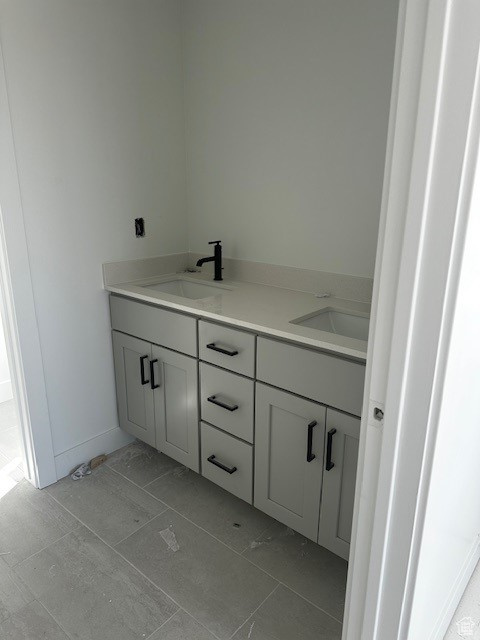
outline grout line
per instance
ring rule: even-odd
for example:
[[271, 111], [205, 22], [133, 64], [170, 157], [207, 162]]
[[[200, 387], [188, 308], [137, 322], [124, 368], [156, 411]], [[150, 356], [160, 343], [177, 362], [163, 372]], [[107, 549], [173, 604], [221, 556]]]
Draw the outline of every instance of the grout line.
[[279, 588], [280, 584], [279, 582], [274, 588], [267, 596], [258, 606], [251, 614], [234, 632], [230, 637], [229, 640], [232, 640], [236, 634], [242, 627], [248, 623], [248, 622], [257, 612], [266, 602], [275, 592], [278, 588]]
[[112, 547], [116, 547], [116, 546], [121, 544], [122, 543], [131, 536], [138, 533], [140, 531], [146, 526], [152, 522], [155, 518], [165, 513], [171, 509], [166, 505], [165, 504], [165, 509], [157, 514], [151, 518], [137, 529], [134, 531], [130, 533], [123, 538], [117, 542], [113, 543], [111, 543]]
[[[163, 478], [171, 473], [171, 470], [168, 471], [157, 477], [156, 478], [145, 485], [140, 488], [144, 489], [148, 486], [149, 486], [158, 480], [162, 478]], [[139, 486], [141, 485], [136, 485]], [[124, 477], [126, 477], [125, 475]]]
[[39, 604], [47, 613], [53, 620], [60, 629], [70, 640], [74, 640], [73, 636], [65, 630], [56, 617], [52, 614], [47, 607], [40, 599], [36, 599], [36, 600]]
[[152, 638], [158, 631], [178, 614], [181, 609], [181, 607], [170, 616], [156, 629], [147, 637], [146, 636], [145, 640], [148, 640]]
[[[343, 625], [343, 622], [327, 611], [319, 606], [297, 591], [288, 584], [284, 582], [270, 573], [250, 559], [243, 555], [249, 546], [241, 552], [238, 551], [195, 522], [179, 511], [167, 503], [158, 498], [143, 487], [142, 489], [150, 496], [167, 505], [168, 509], [175, 513], [205, 533], [231, 551], [242, 558], [256, 568], [264, 573], [272, 579], [280, 584], [281, 584], [301, 598], [317, 609], [337, 622]], [[136, 486], [140, 488], [138, 485], [115, 470], [111, 470], [117, 473]], [[271, 525], [270, 525], [263, 530], [263, 532], [254, 540], [257, 540], [268, 530]], [[129, 535], [134, 535], [134, 532]]]
[[[167, 592], [153, 581], [129, 560], [118, 551], [86, 524], [65, 507], [62, 507], [71, 515], [83, 526], [131, 567], [148, 582], [162, 593], [178, 607], [186, 613], [201, 626], [209, 632], [212, 636], [218, 640], [222, 640], [218, 636], [211, 631], [194, 616], [183, 607]], [[55, 501], [62, 506], [58, 500], [52, 496]], [[156, 516], [149, 522], [152, 522], [155, 518], [160, 516]]]
[[115, 472], [123, 478], [129, 481], [137, 487], [141, 489], [143, 489], [153, 483], [169, 474], [171, 470], [166, 471], [162, 474], [152, 480], [145, 485], [141, 485], [132, 480], [122, 473], [116, 469], [115, 469], [109, 465], [108, 461], [107, 459], [104, 466], [108, 467], [111, 471]]
[[[15, 569], [38, 554], [39, 554], [46, 550], [53, 545], [62, 540], [69, 535], [75, 531], [75, 527], [69, 531], [53, 541], [41, 549], [33, 553], [10, 567], [11, 569]], [[29, 588], [31, 591], [30, 587]]]

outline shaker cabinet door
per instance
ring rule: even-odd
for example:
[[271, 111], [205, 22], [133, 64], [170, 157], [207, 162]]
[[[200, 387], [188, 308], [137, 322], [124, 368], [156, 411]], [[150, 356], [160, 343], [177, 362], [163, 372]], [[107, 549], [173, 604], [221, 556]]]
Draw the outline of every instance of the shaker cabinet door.
[[331, 409], [327, 409], [325, 441], [326, 452], [318, 542], [323, 546], [347, 560], [349, 555], [355, 492], [360, 426], [360, 419]]
[[312, 540], [317, 541], [324, 452], [325, 407], [282, 391], [257, 383], [256, 390], [255, 473], [254, 505], [261, 510]]
[[113, 336], [113, 342], [117, 400], [120, 427], [127, 432], [154, 447], [156, 446], [156, 441], [154, 411], [154, 400], [150, 382], [149, 364], [151, 355], [151, 343], [114, 331]]
[[199, 438], [197, 376], [197, 363], [196, 359], [153, 345], [152, 350], [152, 363], [155, 409], [156, 437], [157, 449], [186, 466], [198, 472], [199, 468]]

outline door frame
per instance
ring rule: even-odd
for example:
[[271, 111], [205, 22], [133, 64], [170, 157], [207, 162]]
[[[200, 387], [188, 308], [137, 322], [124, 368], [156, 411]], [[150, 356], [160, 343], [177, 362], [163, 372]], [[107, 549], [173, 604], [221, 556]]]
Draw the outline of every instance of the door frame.
[[[433, 178], [440, 175], [448, 154], [437, 145], [448, 126], [440, 117], [449, 87], [444, 86], [447, 54], [453, 37], [449, 30], [454, 4], [451, 0], [402, 0], [400, 4], [387, 152], [368, 353], [355, 508], [343, 635], [343, 640], [402, 640], [413, 633], [408, 627], [414, 594], [415, 575], [421, 542], [422, 523], [428, 497], [428, 482], [435, 443], [435, 418], [439, 413], [446, 351], [458, 283], [454, 277], [463, 246], [463, 238], [468, 220], [465, 210], [465, 192], [456, 193], [458, 205], [434, 208], [433, 201], [440, 188]], [[461, 163], [463, 189], [476, 157], [478, 131], [473, 127], [475, 94], [473, 84], [470, 114], [462, 117], [469, 134]], [[450, 609], [454, 608], [473, 568], [472, 563], [451, 595]], [[377, 406], [384, 412], [382, 420], [375, 419], [374, 410]]]
[[35, 487], [42, 488], [57, 481], [51, 427], [37, 318], [28, 251], [28, 240], [26, 235], [21, 194], [18, 175], [2, 48], [0, 42], [0, 309], [3, 321], [14, 395], [19, 415], [19, 428], [24, 456], [24, 475]]

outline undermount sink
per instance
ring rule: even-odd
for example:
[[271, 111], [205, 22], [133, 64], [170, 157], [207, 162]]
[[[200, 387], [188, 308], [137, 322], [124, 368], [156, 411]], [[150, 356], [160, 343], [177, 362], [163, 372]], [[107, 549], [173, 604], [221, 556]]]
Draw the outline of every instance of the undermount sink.
[[153, 284], [142, 285], [142, 288], [158, 291], [169, 294], [191, 299], [200, 299], [220, 295], [226, 291], [232, 291], [228, 288], [220, 285], [209, 285], [180, 278], [176, 278], [169, 280], [160, 282]]
[[364, 314], [339, 310], [332, 307], [328, 307], [320, 311], [291, 321], [290, 323], [311, 328], [365, 341], [368, 339], [369, 323], [369, 316]]

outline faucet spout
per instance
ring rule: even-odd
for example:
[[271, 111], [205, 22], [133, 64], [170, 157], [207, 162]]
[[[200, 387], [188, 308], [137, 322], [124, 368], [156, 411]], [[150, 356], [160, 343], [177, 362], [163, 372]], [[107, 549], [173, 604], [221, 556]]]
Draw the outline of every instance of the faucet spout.
[[204, 263], [210, 262], [215, 260], [214, 256], [210, 256], [212, 257], [207, 257], [199, 259], [196, 264], [197, 267], [201, 267]]

